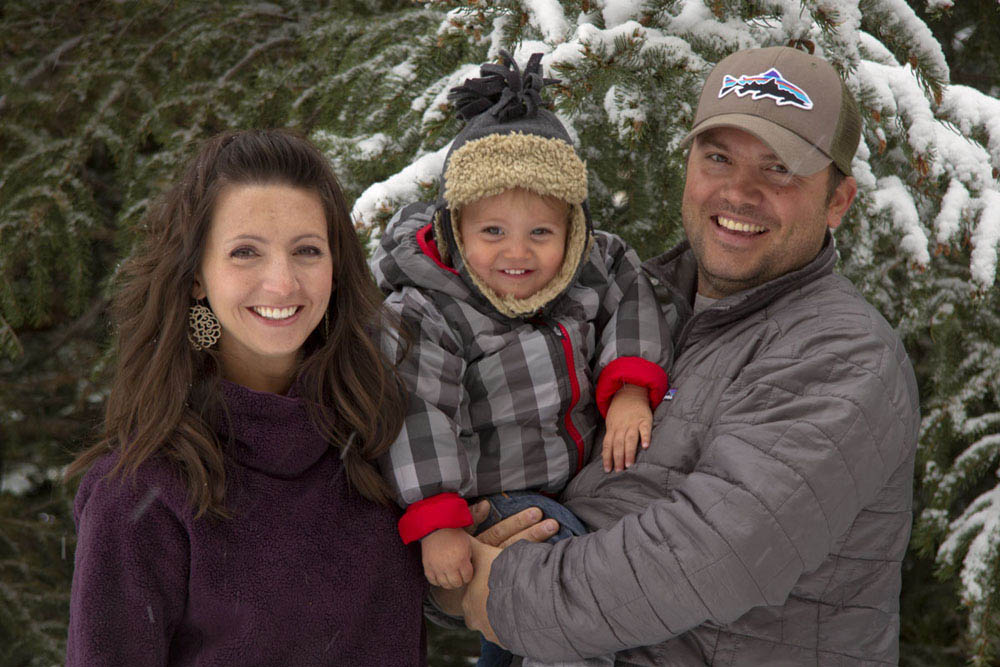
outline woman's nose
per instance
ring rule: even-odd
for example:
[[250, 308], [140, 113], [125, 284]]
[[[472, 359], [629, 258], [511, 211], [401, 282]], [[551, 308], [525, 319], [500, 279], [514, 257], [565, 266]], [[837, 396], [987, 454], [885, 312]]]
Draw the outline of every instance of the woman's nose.
[[269, 291], [279, 294], [288, 294], [294, 291], [297, 287], [298, 282], [294, 269], [288, 259], [284, 258], [274, 258], [268, 265], [264, 283], [264, 287]]

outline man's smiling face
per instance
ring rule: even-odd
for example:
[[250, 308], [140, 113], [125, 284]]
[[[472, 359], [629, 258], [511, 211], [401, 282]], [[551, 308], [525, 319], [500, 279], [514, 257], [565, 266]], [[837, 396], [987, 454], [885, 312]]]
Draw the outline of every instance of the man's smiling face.
[[844, 178], [827, 202], [828, 168], [807, 176], [792, 174], [768, 146], [750, 133], [735, 128], [719, 127], [695, 136], [688, 160], [686, 181], [682, 204], [683, 224], [699, 266], [698, 293], [713, 298], [720, 298], [759, 285], [803, 266], [813, 259], [821, 249], [826, 229], [838, 227], [856, 192], [854, 178]]

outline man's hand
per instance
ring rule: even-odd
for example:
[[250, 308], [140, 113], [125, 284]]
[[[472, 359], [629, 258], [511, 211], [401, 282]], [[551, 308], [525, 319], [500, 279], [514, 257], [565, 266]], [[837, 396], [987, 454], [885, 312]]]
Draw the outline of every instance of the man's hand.
[[[559, 529], [559, 523], [553, 519], [542, 520], [543, 515], [540, 509], [536, 507], [531, 507], [500, 521], [477, 536], [476, 539], [485, 544], [495, 547], [504, 548], [520, 540], [526, 540], [532, 542], [543, 542], [557, 533]], [[489, 510], [489, 503], [484, 500], [470, 508], [475, 524], [481, 523], [485, 518]]]
[[638, 442], [644, 449], [648, 448], [651, 436], [652, 414], [649, 404], [648, 391], [643, 387], [626, 383], [615, 394], [608, 409], [606, 417], [606, 433], [603, 441], [602, 454], [604, 471], [609, 472], [613, 469], [620, 472], [634, 463]]
[[462, 600], [462, 609], [466, 624], [471, 629], [481, 632], [486, 639], [499, 645], [497, 637], [489, 621], [486, 605], [489, 593], [488, 581], [492, 563], [500, 553], [501, 549], [479, 542], [476, 538], [472, 538], [472, 558], [474, 569], [473, 579], [466, 588], [465, 595]]
[[[537, 508], [529, 508], [502, 520], [475, 538], [469, 538], [473, 550], [478, 543], [501, 549], [522, 539], [534, 542], [542, 542], [553, 536], [559, 530], [559, 523], [553, 519], [542, 520], [542, 512]], [[434, 586], [430, 591], [439, 609], [452, 616], [463, 616], [462, 600], [467, 588], [449, 590]], [[488, 501], [481, 501], [470, 508], [475, 524], [468, 529], [471, 531], [486, 518], [489, 511]], [[485, 581], [488, 581], [489, 572], [487, 568]], [[485, 597], [482, 604], [485, 611]]]

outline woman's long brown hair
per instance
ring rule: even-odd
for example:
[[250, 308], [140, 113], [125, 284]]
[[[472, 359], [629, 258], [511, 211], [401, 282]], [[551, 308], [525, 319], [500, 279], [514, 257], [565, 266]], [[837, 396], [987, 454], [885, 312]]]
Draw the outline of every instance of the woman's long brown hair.
[[149, 211], [140, 243], [119, 271], [120, 285], [111, 307], [116, 339], [117, 366], [106, 408], [104, 428], [100, 441], [80, 454], [67, 470], [67, 478], [82, 473], [107, 452], [118, 451], [118, 460], [110, 475], [133, 475], [150, 457], [165, 456], [180, 472], [196, 515], [226, 516], [224, 444], [212, 428], [223, 405], [219, 385], [221, 366], [214, 350], [194, 351], [187, 338], [192, 287], [217, 198], [224, 188], [235, 185], [280, 184], [306, 189], [318, 195], [325, 210], [334, 273], [327, 335], [318, 327], [306, 341], [296, 387], [315, 426], [338, 449], [352, 487], [366, 497], [377, 502], [389, 502], [389, 489], [375, 467], [375, 459], [389, 448], [402, 426], [407, 398], [394, 368], [381, 356], [377, 340], [381, 335], [396, 335], [381, 309], [381, 295], [372, 279], [337, 179], [324, 156], [307, 140], [286, 130], [252, 130], [226, 133], [207, 141], [188, 165], [180, 181]]

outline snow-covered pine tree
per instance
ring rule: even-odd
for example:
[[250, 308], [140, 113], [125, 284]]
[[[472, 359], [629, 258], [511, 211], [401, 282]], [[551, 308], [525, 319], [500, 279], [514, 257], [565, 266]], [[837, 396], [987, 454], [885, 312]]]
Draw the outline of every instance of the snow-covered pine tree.
[[[1000, 321], [995, 287], [1000, 221], [1000, 101], [970, 88], [949, 84], [949, 71], [940, 44], [904, 0], [761, 1], [535, 0], [493, 2], [441, 0], [424, 3], [448, 12], [436, 31], [435, 49], [462, 52], [455, 44], [470, 44], [474, 57], [434, 62], [440, 75], [410, 98], [410, 110], [375, 135], [339, 138], [321, 131], [316, 136], [330, 143], [342, 166], [379, 156], [379, 150], [409, 153], [408, 166], [366, 190], [353, 209], [361, 228], [377, 234], [380, 224], [401, 204], [433, 194], [449, 138], [457, 128], [444, 99], [448, 89], [474, 73], [478, 63], [509, 49], [523, 63], [532, 52], [543, 52], [546, 72], [563, 80], [552, 95], [565, 124], [575, 132], [590, 170], [591, 205], [596, 225], [621, 233], [649, 257], [681, 237], [678, 206], [683, 170], [678, 145], [690, 124], [700, 83], [712, 64], [728, 53], [746, 47], [785, 44], [816, 52], [836, 64], [861, 103], [865, 123], [863, 141], [854, 165], [860, 191], [852, 216], [837, 234], [844, 272], [854, 280], [904, 336], [920, 377], [926, 416], [921, 437], [915, 548], [936, 560], [939, 577], [955, 583], [965, 611], [964, 650], [975, 664], [989, 664], [996, 656], [1000, 634], [1000, 485], [996, 484], [1000, 455]], [[396, 65], [399, 72], [423, 71], [417, 59]], [[951, 8], [949, 0], [937, 0], [926, 8], [938, 14]], [[922, 649], [913, 649], [911, 659], [919, 663]]]
[[[592, 206], [598, 225], [623, 234], [648, 257], [681, 238], [677, 208], [684, 171], [676, 147], [690, 121], [700, 81], [711, 64], [738, 47], [791, 43], [835, 61], [865, 107], [865, 139], [855, 167], [863, 190], [853, 216], [837, 234], [845, 271], [901, 330], [916, 364], [925, 406], [917, 500], [921, 514], [905, 576], [903, 658], [910, 664], [940, 665], [969, 655], [985, 665], [996, 648], [998, 469], [1000, 366], [996, 265], [1000, 115], [997, 100], [951, 84], [940, 46], [904, 0], [610, 0], [412, 3], [407, 0], [289, 0], [236, 3], [148, 0], [125, 3], [64, 3], [53, 0], [9, 0], [0, 13], [0, 420], [0, 664], [48, 664], [60, 662], [73, 543], [67, 492], [51, 482], [71, 450], [92, 437], [104, 394], [105, 297], [117, 260], [126, 252], [150, 196], [167, 184], [197, 141], [223, 128], [282, 125], [300, 128], [326, 147], [350, 195], [360, 196], [355, 211], [360, 233], [373, 236], [398, 204], [433, 195], [446, 143], [459, 127], [446, 101], [447, 92], [505, 47], [522, 62], [534, 51], [544, 52], [547, 72], [564, 80], [552, 93], [565, 123], [576, 133], [591, 171]], [[975, 0], [979, 20], [968, 20], [970, 0], [953, 10], [963, 18], [944, 52], [978, 53], [989, 74], [1000, 20], [993, 0]], [[955, 587], [965, 602], [967, 637], [957, 651], [947, 630]], [[951, 0], [906, 0], [939, 21], [949, 16]], [[936, 558], [944, 581], [934, 584], [921, 575]]]

